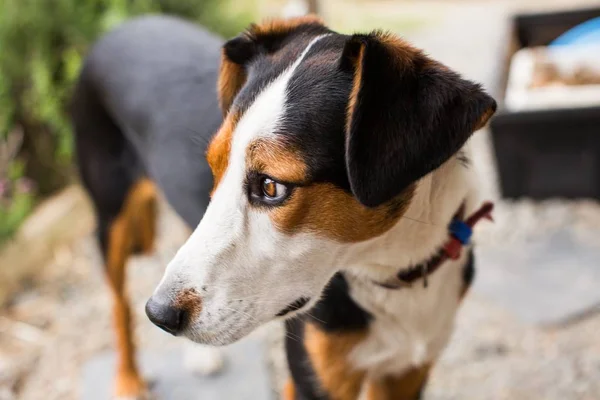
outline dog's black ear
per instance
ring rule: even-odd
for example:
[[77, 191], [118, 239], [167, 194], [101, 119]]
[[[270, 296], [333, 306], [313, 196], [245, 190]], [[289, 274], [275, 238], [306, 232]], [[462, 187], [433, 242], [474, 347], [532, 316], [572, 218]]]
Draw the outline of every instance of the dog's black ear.
[[482, 127], [496, 110], [496, 102], [476, 84], [466, 80], [439, 63], [434, 61], [396, 37], [378, 31], [367, 35], [354, 35], [346, 42], [339, 67], [354, 73], [354, 79], [347, 112], [346, 131], [346, 163], [351, 189], [356, 198], [366, 207], [375, 207], [392, 199], [417, 180], [437, 168], [459, 150], [474, 131]]
[[275, 19], [266, 21], [261, 24], [253, 24], [244, 32], [224, 44], [221, 57], [221, 65], [217, 85], [219, 103], [224, 115], [228, 112], [237, 94], [243, 86], [247, 77], [247, 65], [259, 54], [271, 54], [276, 52], [286, 43], [286, 39], [295, 32], [327, 32], [328, 30], [319, 18], [311, 15], [287, 19]]

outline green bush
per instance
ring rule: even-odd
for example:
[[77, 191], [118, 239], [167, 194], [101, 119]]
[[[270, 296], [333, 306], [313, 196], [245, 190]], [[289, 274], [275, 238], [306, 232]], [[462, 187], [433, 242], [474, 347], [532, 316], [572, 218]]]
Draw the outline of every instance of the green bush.
[[[6, 138], [9, 132], [19, 128], [23, 133], [23, 141], [18, 159], [23, 166], [22, 173], [34, 181], [39, 195], [44, 196], [63, 186], [73, 177], [71, 161], [73, 142], [67, 111], [71, 90], [87, 50], [100, 35], [129, 17], [145, 13], [167, 13], [182, 16], [202, 24], [215, 32], [225, 36], [232, 36], [253, 19], [253, 2], [214, 0], [0, 0], [0, 139]], [[8, 214], [6, 205], [0, 205], [0, 216]], [[7, 177], [0, 176], [0, 181], [7, 181]]]
[[15, 156], [19, 150], [22, 142], [23, 136], [22, 131], [16, 129], [0, 138], [0, 243], [10, 237], [17, 228], [19, 224], [30, 211], [34, 203], [32, 183], [23, 177], [23, 164], [17, 160], [15, 160]]

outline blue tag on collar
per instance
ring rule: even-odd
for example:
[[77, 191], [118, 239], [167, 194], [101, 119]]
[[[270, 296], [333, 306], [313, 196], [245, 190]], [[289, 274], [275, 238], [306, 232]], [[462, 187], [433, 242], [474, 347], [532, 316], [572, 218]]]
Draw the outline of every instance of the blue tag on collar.
[[453, 236], [458, 240], [464, 245], [469, 244], [472, 233], [472, 228], [467, 224], [463, 221], [457, 220], [453, 220], [449, 226], [449, 230], [452, 236]]

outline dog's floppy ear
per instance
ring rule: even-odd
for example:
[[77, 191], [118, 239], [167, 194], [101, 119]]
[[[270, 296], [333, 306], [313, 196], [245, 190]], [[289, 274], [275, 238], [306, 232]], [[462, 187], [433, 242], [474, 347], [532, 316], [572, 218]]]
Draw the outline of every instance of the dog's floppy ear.
[[287, 19], [276, 19], [268, 20], [260, 24], [253, 24], [244, 32], [225, 43], [222, 49], [221, 62], [217, 85], [219, 103], [224, 116], [228, 112], [237, 94], [243, 86], [247, 77], [247, 65], [259, 54], [272, 54], [280, 49], [291, 34], [301, 30], [308, 32], [328, 31], [318, 17], [310, 15]]
[[495, 111], [497, 103], [477, 85], [463, 78], [392, 35], [377, 32], [366, 35], [353, 35], [347, 42], [343, 51], [340, 67], [353, 72], [354, 78], [348, 106], [346, 126], [346, 165], [351, 189], [355, 197], [366, 207], [375, 207], [392, 199], [417, 180], [438, 167], [460, 149], [473, 132], [483, 126]]

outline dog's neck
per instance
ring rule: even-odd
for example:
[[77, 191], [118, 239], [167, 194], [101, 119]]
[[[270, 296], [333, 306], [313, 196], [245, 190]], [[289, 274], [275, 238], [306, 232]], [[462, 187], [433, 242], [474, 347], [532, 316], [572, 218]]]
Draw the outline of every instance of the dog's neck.
[[434, 256], [449, 237], [448, 225], [459, 208], [464, 204], [466, 214], [470, 213], [477, 205], [474, 170], [454, 156], [439, 168], [419, 181], [412, 201], [403, 217], [386, 233], [376, 238], [363, 243], [353, 245], [344, 257], [343, 266], [344, 270], [353, 275], [379, 281], [386, 278], [402, 269], [417, 265]]

